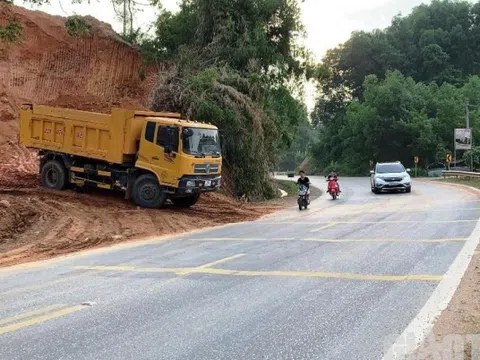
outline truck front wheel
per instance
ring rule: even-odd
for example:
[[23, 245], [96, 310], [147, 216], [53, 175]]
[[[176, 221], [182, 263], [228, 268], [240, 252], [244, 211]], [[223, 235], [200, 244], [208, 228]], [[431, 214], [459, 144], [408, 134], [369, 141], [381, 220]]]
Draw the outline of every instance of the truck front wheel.
[[61, 190], [65, 188], [67, 180], [67, 174], [66, 170], [64, 166], [60, 161], [55, 160], [51, 160], [46, 162], [43, 166], [41, 170], [41, 182], [42, 186], [52, 189]]
[[171, 199], [171, 200], [175, 206], [179, 207], [186, 208], [190, 207], [196, 204], [200, 197], [200, 195], [198, 194], [196, 195], [189, 196], [187, 197], [175, 198]]
[[142, 175], [135, 181], [133, 189], [133, 198], [135, 203], [139, 206], [146, 208], [159, 208], [163, 206], [166, 199], [166, 195], [155, 176], [148, 174], [144, 174], [146, 175]]

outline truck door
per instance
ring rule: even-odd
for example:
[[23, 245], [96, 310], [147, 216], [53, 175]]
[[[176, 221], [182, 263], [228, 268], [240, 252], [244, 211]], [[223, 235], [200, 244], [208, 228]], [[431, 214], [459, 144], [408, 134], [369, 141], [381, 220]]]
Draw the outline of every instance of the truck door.
[[141, 141], [141, 147], [138, 160], [138, 166], [152, 171], [158, 175], [160, 182], [164, 185], [177, 186], [178, 182], [178, 165], [179, 161], [178, 152], [178, 147], [179, 131], [177, 127], [170, 127], [150, 121], [146, 123], [145, 134], [145, 141]]

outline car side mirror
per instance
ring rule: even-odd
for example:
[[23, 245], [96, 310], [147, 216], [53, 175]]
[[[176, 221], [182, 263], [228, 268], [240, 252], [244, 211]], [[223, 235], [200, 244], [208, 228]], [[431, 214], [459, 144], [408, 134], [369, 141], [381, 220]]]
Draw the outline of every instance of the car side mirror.
[[410, 170], [412, 169], [408, 168], [405, 170], [409, 173], [412, 171]]
[[374, 175], [375, 172], [372, 170], [370, 171], [370, 175]]

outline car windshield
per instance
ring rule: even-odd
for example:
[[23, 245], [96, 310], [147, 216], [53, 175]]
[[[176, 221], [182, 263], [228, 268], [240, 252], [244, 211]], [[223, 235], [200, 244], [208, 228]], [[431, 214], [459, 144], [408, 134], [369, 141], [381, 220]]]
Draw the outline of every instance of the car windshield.
[[219, 139], [218, 130], [214, 129], [190, 128], [184, 128], [182, 137], [183, 143], [183, 151], [188, 154], [197, 155], [220, 155], [220, 143]]
[[401, 173], [405, 171], [404, 167], [400, 164], [385, 164], [381, 165], [378, 165], [377, 168], [376, 172], [380, 174], [391, 173]]

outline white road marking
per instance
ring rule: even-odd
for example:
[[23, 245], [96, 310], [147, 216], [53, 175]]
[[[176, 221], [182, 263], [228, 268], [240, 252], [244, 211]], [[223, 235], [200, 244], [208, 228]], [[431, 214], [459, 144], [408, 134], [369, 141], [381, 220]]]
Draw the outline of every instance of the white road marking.
[[[422, 344], [425, 339], [432, 331], [435, 321], [447, 307], [454, 295], [467, 269], [471, 259], [480, 241], [480, 218], [462, 249], [457, 256], [445, 275], [428, 300], [420, 311], [403, 332], [395, 341], [388, 350], [382, 360], [404, 359], [410, 354], [417, 350], [418, 346]], [[465, 187], [480, 193], [480, 190], [470, 187], [462, 185], [457, 185]]]

